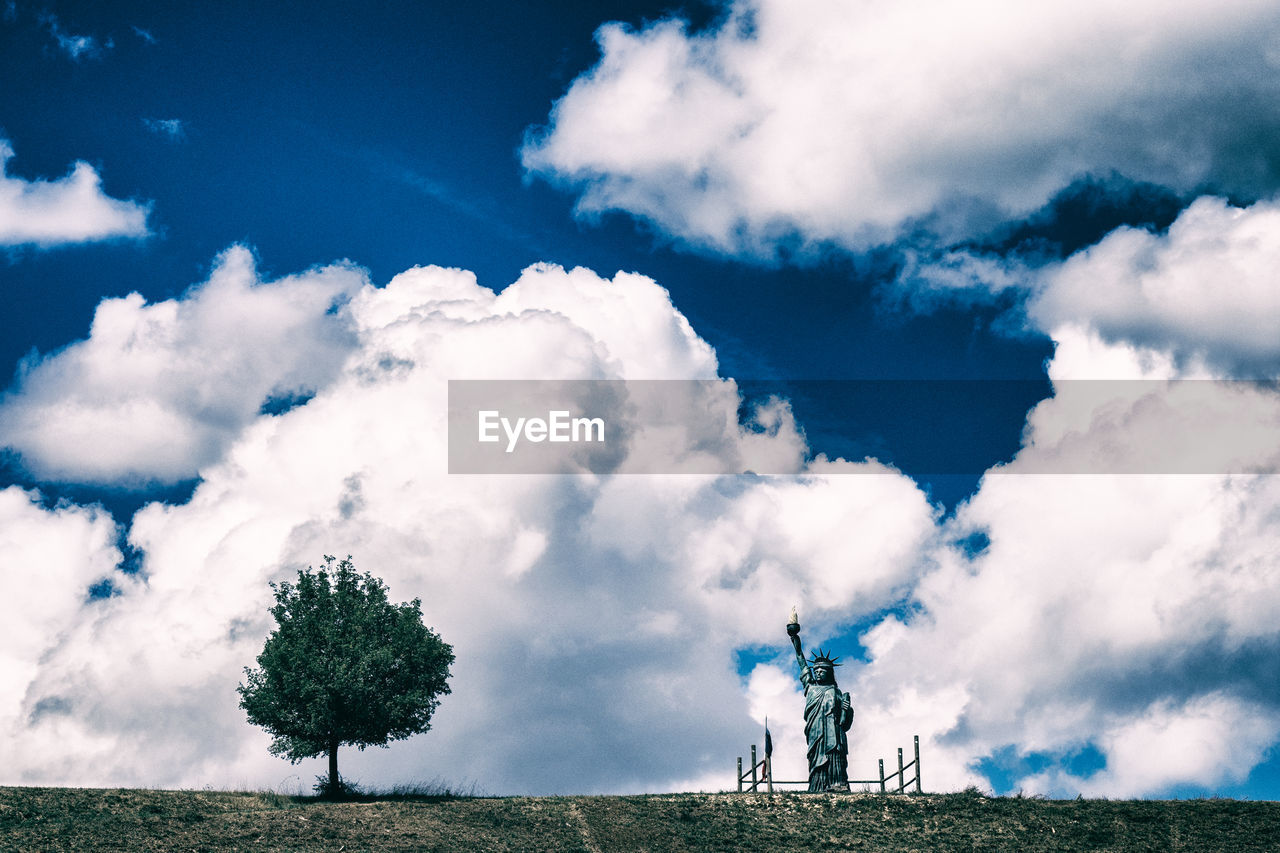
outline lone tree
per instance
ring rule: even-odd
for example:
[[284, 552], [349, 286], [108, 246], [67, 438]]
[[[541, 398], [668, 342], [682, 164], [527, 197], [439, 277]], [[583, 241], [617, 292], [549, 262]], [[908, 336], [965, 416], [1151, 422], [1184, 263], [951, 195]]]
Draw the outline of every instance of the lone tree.
[[338, 773], [337, 756], [340, 744], [386, 747], [389, 742], [428, 730], [441, 696], [450, 692], [447, 682], [454, 657], [451, 646], [423, 624], [419, 599], [397, 605], [388, 600], [386, 584], [369, 573], [357, 574], [349, 556], [341, 562], [326, 554], [323, 568], [301, 570], [295, 583], [272, 584], [277, 604], [270, 611], [278, 624], [257, 659], [259, 669], [245, 668], [246, 681], [238, 687], [240, 702], [250, 722], [267, 730], [274, 738], [269, 750], [294, 762], [327, 753], [329, 774], [317, 787], [318, 792], [337, 796], [345, 790]]

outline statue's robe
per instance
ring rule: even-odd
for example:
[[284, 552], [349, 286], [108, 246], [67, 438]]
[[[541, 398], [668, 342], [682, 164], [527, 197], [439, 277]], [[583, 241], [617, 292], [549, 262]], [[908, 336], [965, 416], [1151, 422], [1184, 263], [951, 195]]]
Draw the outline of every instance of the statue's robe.
[[847, 756], [848, 752], [847, 733], [854, 716], [848, 694], [840, 692], [835, 684], [813, 684], [809, 670], [805, 668], [801, 672], [801, 680], [805, 690], [805, 730], [808, 744], [809, 778], [809, 791], [848, 790]]

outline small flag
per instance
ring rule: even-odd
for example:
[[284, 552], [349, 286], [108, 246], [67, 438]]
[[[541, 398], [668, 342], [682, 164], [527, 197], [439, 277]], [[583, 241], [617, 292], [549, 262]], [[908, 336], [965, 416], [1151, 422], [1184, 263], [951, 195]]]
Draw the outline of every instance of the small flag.
[[765, 757], [771, 756], [772, 750], [772, 741], [770, 732], [767, 723], [767, 718], [766, 716], [765, 725], [764, 750]]

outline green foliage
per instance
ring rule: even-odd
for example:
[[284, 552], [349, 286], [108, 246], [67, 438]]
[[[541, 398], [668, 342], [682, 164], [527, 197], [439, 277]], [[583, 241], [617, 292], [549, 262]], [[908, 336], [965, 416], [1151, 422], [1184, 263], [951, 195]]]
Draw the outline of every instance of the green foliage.
[[326, 554], [323, 568], [301, 570], [295, 583], [272, 584], [277, 604], [270, 610], [277, 624], [257, 659], [258, 669], [245, 667], [245, 682], [239, 686], [240, 704], [253, 724], [263, 727], [273, 736], [271, 752], [295, 762], [327, 753], [334, 757], [338, 745], [379, 746], [430, 729], [430, 718], [448, 689], [449, 666], [454, 660], [452, 648], [422, 622], [419, 598], [399, 605], [389, 602], [385, 583], [368, 573], [358, 574], [349, 557], [339, 562]]

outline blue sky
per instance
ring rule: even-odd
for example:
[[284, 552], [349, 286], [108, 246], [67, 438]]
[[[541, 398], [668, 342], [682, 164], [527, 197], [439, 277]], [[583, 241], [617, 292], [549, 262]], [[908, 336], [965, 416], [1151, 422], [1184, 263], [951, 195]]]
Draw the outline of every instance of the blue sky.
[[[349, 758], [352, 773], [375, 785], [441, 775], [501, 793], [719, 788], [768, 713], [781, 753], [798, 742], [797, 701], [778, 616], [798, 602], [809, 638], [850, 654], [841, 684], [855, 693], [854, 767], [921, 736], [935, 786], [1086, 794], [1278, 796], [1275, 615], [1280, 615], [1274, 391], [1264, 384], [1280, 367], [1279, 209], [1280, 13], [1268, 3], [1235, 2], [1211, 17], [1197, 4], [899, 4], [783, 2], [664, 4], [312, 4], [304, 16], [272, 5], [13, 3], [0, 16], [1, 281], [0, 534], [18, 555], [0, 581], [20, 618], [0, 675], [0, 735], [16, 754], [4, 783], [274, 785], [291, 773], [234, 706], [234, 682], [269, 630], [267, 585], [330, 553], [349, 553], [423, 610], [459, 651], [455, 688], [428, 736]], [[714, 446], [783, 477], [464, 478], [441, 470], [444, 385], [459, 378], [717, 379], [730, 395], [693, 403], [725, 415]], [[496, 683], [520, 698], [522, 724], [513, 729], [482, 701]], [[676, 435], [676, 457], [705, 446]]]

